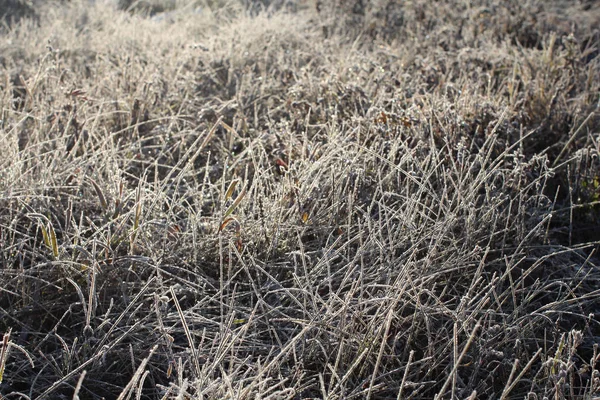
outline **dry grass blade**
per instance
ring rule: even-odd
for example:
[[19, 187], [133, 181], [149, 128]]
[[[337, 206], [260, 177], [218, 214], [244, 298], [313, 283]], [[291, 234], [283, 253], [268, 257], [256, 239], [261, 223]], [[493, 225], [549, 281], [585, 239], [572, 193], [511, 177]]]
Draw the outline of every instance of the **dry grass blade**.
[[108, 207], [108, 203], [101, 188], [99, 186], [95, 181], [95, 180], [90, 177], [88, 177], [88, 179], [91, 183], [94, 189], [102, 207], [106, 211]]
[[123, 400], [130, 397], [132, 392], [135, 390], [135, 386], [138, 384], [146, 366], [158, 348], [158, 345], [154, 345], [151, 349], [147, 357], [144, 358], [133, 375], [130, 381], [122, 392], [116, 400]]
[[231, 205], [226, 211], [223, 216], [223, 220], [224, 220], [230, 215], [234, 212], [234, 211], [239, 205], [245, 196], [246, 194], [246, 188], [244, 188]]
[[226, 192], [224, 200], [226, 201], [230, 199], [233, 194], [235, 188], [239, 182], [239, 179], [235, 179], [237, 180], [232, 181], [229, 186]]
[[361, 363], [366, 355], [371, 351], [370, 347], [366, 346], [356, 358], [344, 375], [339, 381], [334, 388], [333, 391], [334, 393], [337, 389], [345, 384], [355, 372], [357, 368], [361, 365]]
[[141, 187], [138, 187], [136, 191], [136, 205], [135, 209], [134, 226], [134, 232], [136, 232], [139, 227], [141, 218], [142, 207], [141, 192]]
[[227, 217], [229, 218], [225, 218], [223, 222], [220, 225], [218, 231], [219, 232], [223, 231], [229, 224], [235, 221], [237, 221], [236, 219], [232, 217]]
[[44, 243], [48, 248], [52, 250], [52, 244], [47, 230], [45, 226], [43, 225], [44, 224], [40, 225], [40, 230], [41, 228]]
[[1, 384], [3, 380], [6, 363], [6, 362], [8, 358], [10, 347], [10, 341], [11, 329], [9, 329], [3, 336], [2, 344], [2, 348], [0, 351], [0, 384]]
[[39, 226], [41, 230], [44, 243], [49, 250], [51, 250], [54, 259], [58, 259], [59, 252], [56, 234], [53, 226], [51, 222], [47, 221], [47, 225], [41, 224]]
[[[458, 358], [454, 360], [454, 365], [451, 371], [437, 395], [434, 397], [437, 399], [442, 397], [448, 386], [455, 377], [458, 369], [462, 360], [467, 352], [473, 341], [477, 332], [481, 326], [479, 321], [473, 329], [471, 333]], [[455, 343], [458, 339], [456, 334], [454, 339]]]
[[[222, 117], [219, 117], [219, 118], [215, 123], [203, 140], [202, 143], [199, 148], [198, 151], [202, 150], [207, 145], [214, 135], [218, 127], [222, 125]], [[193, 160], [196, 157], [192, 157]]]
[[195, 344], [188, 326], [185, 316], [174, 291], [172, 287], [170, 289], [171, 297], [175, 305], [186, 336], [191, 354], [192, 354], [192, 360], [195, 370], [196, 377], [201, 377], [201, 370], [198, 356]]
[[409, 354], [409, 358], [406, 365], [400, 386], [400, 387], [398, 391], [397, 400], [401, 400], [403, 398], [402, 396], [405, 384], [406, 384], [408, 373], [412, 362], [414, 357], [414, 350], [411, 350]]
[[393, 317], [393, 313], [395, 308], [402, 297], [404, 293], [404, 288], [401, 288], [397, 294], [395, 300], [391, 303], [384, 319], [385, 323], [383, 327], [381, 342], [377, 358], [371, 377], [369, 387], [366, 398], [369, 400], [372, 394], [372, 389], [375, 385], [375, 381], [385, 349], [387, 346], [387, 341]]
[[56, 259], [58, 259], [59, 255], [59, 251], [58, 246], [56, 234], [53, 226], [50, 222], [48, 226], [49, 234], [50, 247], [55, 258]]
[[83, 382], [87, 373], [88, 372], [84, 370], [81, 375], [77, 382], [77, 383], [74, 389], [72, 400], [80, 400], [79, 393], [81, 389]]
[[533, 364], [537, 359], [543, 350], [544, 349], [538, 349], [536, 352], [514, 380], [512, 378], [514, 372], [518, 365], [518, 359], [516, 359], [513, 366], [513, 370], [511, 371], [511, 375], [507, 383], [506, 389], [502, 392], [501, 399], [505, 399], [514, 388], [520, 381], [523, 375], [530, 369]]
[[139, 185], [136, 191], [135, 204], [135, 209], [133, 225], [132, 230], [130, 237], [130, 252], [135, 253], [135, 245], [139, 230], [142, 213], [142, 207], [141, 188]]

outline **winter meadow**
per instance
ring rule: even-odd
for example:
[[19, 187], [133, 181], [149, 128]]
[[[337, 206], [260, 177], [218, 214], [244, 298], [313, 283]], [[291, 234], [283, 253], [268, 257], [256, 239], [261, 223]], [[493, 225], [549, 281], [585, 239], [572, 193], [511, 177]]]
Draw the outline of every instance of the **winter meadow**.
[[0, 0], [0, 399], [600, 399], [600, 3], [589, 0], [187, 0], [97, 1]]

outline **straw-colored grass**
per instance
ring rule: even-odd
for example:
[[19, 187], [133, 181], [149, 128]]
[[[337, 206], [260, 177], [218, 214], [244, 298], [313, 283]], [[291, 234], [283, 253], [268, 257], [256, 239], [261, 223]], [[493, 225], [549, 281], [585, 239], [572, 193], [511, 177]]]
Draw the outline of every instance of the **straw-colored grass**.
[[121, 3], [75, 1], [36, 6], [36, 16], [5, 23], [0, 30], [0, 329], [0, 393], [2, 398], [145, 399], [415, 399], [516, 398], [591, 399], [599, 397], [600, 287], [600, 109], [600, 8], [595, 2], [506, 0], [273, 2], [214, 1]]

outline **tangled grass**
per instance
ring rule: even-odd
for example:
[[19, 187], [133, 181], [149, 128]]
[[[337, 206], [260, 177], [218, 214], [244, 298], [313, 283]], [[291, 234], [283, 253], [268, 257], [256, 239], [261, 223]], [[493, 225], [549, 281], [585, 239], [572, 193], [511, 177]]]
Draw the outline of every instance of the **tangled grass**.
[[103, 2], [73, 2], [43, 6], [35, 19], [24, 19], [0, 32], [0, 333], [5, 334], [0, 354], [1, 398], [288, 399], [522, 398], [591, 399], [599, 396], [600, 284], [599, 38], [600, 8], [595, 2], [489, 0], [292, 2], [250, 7], [239, 2], [169, 3], [158, 15], [131, 4], [125, 12]]

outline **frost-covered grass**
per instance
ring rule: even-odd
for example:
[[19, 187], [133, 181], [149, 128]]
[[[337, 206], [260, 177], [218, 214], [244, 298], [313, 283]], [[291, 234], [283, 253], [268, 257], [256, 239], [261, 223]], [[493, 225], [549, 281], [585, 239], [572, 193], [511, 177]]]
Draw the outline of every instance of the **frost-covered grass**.
[[124, 12], [108, 2], [75, 1], [38, 7], [36, 16], [0, 31], [0, 335], [5, 334], [0, 355], [0, 393], [4, 398], [287, 399], [523, 398], [588, 399], [600, 396], [597, 344], [600, 340], [600, 163], [599, 159], [600, 9], [596, 2], [474, 0], [293, 2], [261, 11], [239, 1], [167, 2], [163, 14], [130, 4]]

